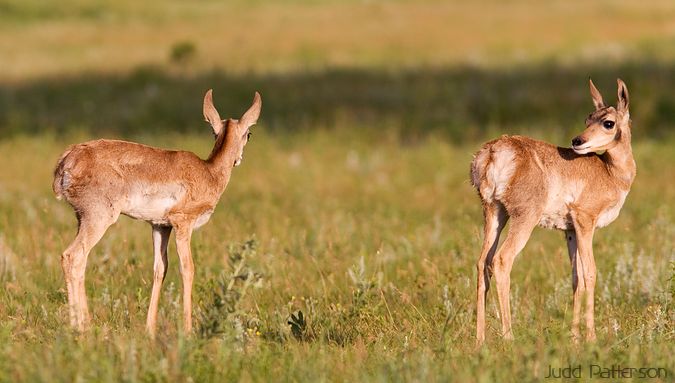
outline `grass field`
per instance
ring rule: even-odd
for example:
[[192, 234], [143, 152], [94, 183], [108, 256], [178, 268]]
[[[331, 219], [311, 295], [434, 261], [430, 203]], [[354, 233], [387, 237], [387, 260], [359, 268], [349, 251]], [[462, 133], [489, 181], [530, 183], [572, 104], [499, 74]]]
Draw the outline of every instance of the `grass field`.
[[[675, 141], [674, 5], [670, 2], [598, 2], [502, 3], [314, 1], [202, 3], [71, 2], [58, 6], [34, 1], [0, 1], [0, 217], [0, 382], [33, 381], [400, 381], [517, 382], [546, 380], [547, 369], [581, 365], [587, 381], [589, 365], [662, 368], [654, 382], [675, 380], [675, 251]], [[595, 235], [595, 254], [599, 272], [596, 300], [597, 343], [574, 346], [569, 339], [572, 293], [569, 261], [561, 233], [537, 229], [513, 268], [511, 296], [516, 341], [502, 342], [494, 288], [488, 297], [488, 341], [482, 349], [474, 350], [475, 265], [481, 243], [482, 219], [479, 201], [468, 181], [469, 161], [481, 142], [504, 133], [528, 134], [564, 146], [579, 132], [592, 106], [585, 81], [592, 75], [607, 100], [614, 100], [616, 76], [625, 79], [630, 90], [638, 175], [618, 220]], [[76, 220], [68, 205], [53, 198], [51, 184], [54, 161], [68, 144], [99, 137], [118, 137], [161, 147], [187, 149], [205, 157], [213, 145], [207, 124], [201, 122], [201, 96], [211, 86], [222, 117], [239, 116], [257, 88], [263, 94], [263, 112], [244, 157], [210, 222], [194, 234], [196, 329], [190, 337], [180, 334], [181, 286], [175, 247], [170, 244], [169, 270], [160, 301], [159, 338], [151, 342], [143, 332], [152, 279], [151, 230], [147, 224], [122, 217], [90, 254], [86, 288], [94, 327], [83, 336], [70, 332], [59, 256], [76, 232]]]

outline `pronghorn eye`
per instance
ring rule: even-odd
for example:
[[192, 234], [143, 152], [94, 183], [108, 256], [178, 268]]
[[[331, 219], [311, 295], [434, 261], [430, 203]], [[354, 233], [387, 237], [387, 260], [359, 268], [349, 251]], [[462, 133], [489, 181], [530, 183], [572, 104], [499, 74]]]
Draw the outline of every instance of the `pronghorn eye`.
[[614, 121], [607, 120], [603, 122], [603, 127], [606, 129], [612, 129], [614, 127], [615, 123]]
[[252, 134], [250, 131], [247, 133], [247, 141], [251, 139], [250, 138]]

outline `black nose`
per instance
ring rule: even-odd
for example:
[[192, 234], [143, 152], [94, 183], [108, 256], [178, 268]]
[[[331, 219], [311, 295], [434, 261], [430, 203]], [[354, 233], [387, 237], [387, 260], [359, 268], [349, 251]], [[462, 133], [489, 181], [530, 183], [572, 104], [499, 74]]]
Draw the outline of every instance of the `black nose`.
[[585, 142], [578, 136], [572, 139], [572, 145], [575, 146], [579, 146], [583, 144]]

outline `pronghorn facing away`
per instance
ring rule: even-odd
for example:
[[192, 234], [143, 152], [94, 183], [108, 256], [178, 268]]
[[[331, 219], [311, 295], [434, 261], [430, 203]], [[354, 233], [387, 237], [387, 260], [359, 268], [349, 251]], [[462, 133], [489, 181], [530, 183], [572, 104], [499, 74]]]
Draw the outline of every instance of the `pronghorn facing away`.
[[[535, 225], [565, 231], [569, 255], [572, 266], [573, 294], [573, 307], [572, 336], [578, 341], [582, 293], [585, 292], [586, 304], [585, 318], [587, 340], [595, 340], [594, 317], [594, 291], [596, 279], [596, 268], [592, 247], [594, 228], [606, 226], [617, 217], [636, 174], [636, 167], [632, 153], [628, 90], [623, 81], [618, 79], [618, 107], [606, 106], [600, 93], [591, 81], [590, 90], [596, 110], [587, 117], [585, 131], [572, 140], [572, 148], [563, 148], [522, 136], [505, 136], [487, 143], [477, 152], [471, 165], [471, 182], [477, 190], [482, 201], [485, 223], [483, 244], [478, 264], [476, 337], [478, 346], [485, 340], [485, 303], [490, 277], [494, 273], [497, 288], [503, 337], [512, 339], [509, 296], [510, 274], [515, 257], [524, 247]], [[506, 239], [497, 251], [500, 233], [510, 218], [511, 222]]]
[[54, 172], [53, 189], [58, 199], [64, 198], [74, 208], [78, 222], [77, 236], [63, 253], [61, 261], [67, 289], [71, 325], [81, 331], [86, 329], [89, 319], [85, 289], [85, 269], [89, 252], [121, 214], [151, 223], [154, 257], [154, 278], [147, 320], [147, 329], [151, 336], [155, 334], [159, 295], [168, 265], [167, 252], [168, 240], [172, 228], [176, 230], [176, 242], [183, 284], [183, 307], [184, 329], [187, 334], [191, 331], [191, 295], [194, 269], [190, 246], [192, 231], [207, 222], [229, 181], [233, 167], [240, 164], [244, 147], [248, 142], [250, 134], [249, 128], [257, 122], [261, 108], [261, 97], [256, 91], [252, 106], [239, 120], [232, 119], [222, 120], [212, 103], [212, 91], [208, 90], [204, 98], [203, 112], [215, 135], [215, 145], [207, 161], [190, 152], [164, 150], [130, 142], [111, 140], [95, 140], [71, 146], [61, 155]]

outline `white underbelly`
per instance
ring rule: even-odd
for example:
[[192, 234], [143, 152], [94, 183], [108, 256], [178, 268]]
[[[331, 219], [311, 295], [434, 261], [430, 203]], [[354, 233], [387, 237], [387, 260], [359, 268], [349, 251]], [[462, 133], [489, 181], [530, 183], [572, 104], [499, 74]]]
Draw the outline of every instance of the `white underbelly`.
[[156, 199], [144, 204], [134, 204], [124, 211], [122, 213], [133, 218], [146, 221], [155, 224], [168, 224], [167, 214], [170, 209], [175, 205], [176, 201], [169, 198], [163, 199]]
[[167, 185], [151, 187], [144, 187], [144, 185], [137, 185], [133, 187], [124, 207], [122, 213], [133, 218], [146, 221], [155, 224], [168, 224], [168, 213], [183, 197], [184, 193], [184, 189], [181, 185], [176, 184], [172, 185]]
[[538, 224], [540, 226], [547, 229], [568, 230], [573, 228], [573, 223], [571, 214], [567, 202], [568, 198], [564, 195], [556, 195], [551, 197], [545, 207], [542, 215]]
[[[568, 193], [550, 199], [539, 222], [539, 226], [550, 229], [569, 230], [574, 228], [574, 224], [572, 218], [572, 213], [568, 205], [575, 200], [575, 195]], [[616, 204], [605, 209], [598, 215], [596, 226], [599, 228], [607, 226], [617, 218], [626, 198], [627, 192], [622, 192]]]
[[573, 229], [573, 224], [571, 216], [567, 209], [561, 209], [545, 212], [542, 216], [538, 224], [541, 227], [549, 229], [566, 230]]
[[564, 183], [557, 177], [552, 177], [548, 179], [548, 190], [549, 190], [543, 212], [539, 222], [539, 226], [550, 229], [565, 230], [570, 230], [574, 228], [570, 206], [574, 204], [578, 199], [583, 190], [583, 184], [574, 181], [570, 182]]

